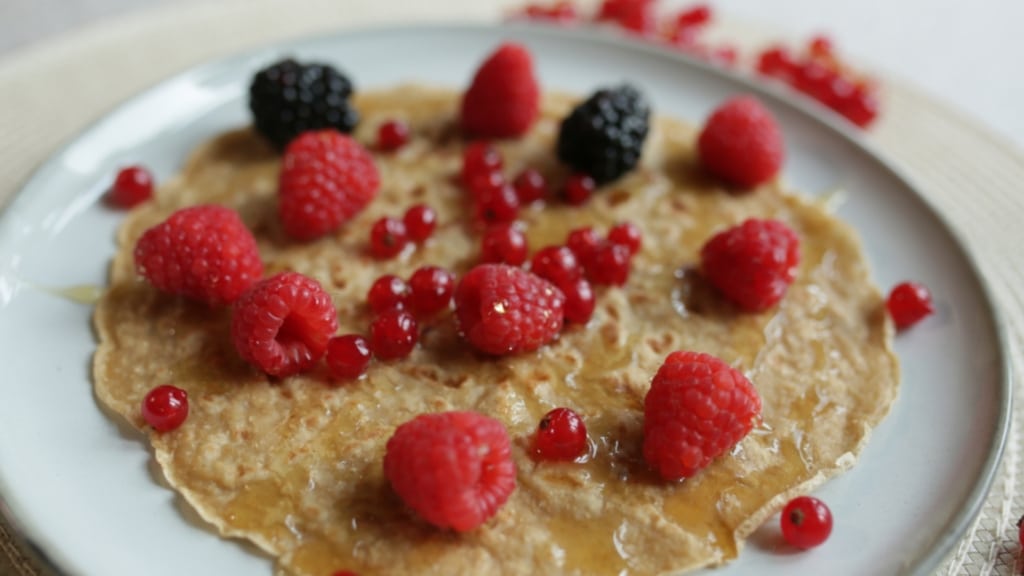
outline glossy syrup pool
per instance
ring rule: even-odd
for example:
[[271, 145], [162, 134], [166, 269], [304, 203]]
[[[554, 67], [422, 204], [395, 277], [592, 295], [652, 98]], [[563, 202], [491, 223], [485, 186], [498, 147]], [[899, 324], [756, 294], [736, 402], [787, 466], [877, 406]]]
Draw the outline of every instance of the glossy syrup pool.
[[[293, 244], [282, 236], [273, 211], [277, 158], [248, 131], [225, 135], [199, 151], [182, 176], [159, 192], [160, 203], [135, 212], [123, 232], [125, 243], [113, 269], [113, 289], [101, 302], [97, 315], [102, 345], [95, 368], [100, 400], [139, 426], [137, 403], [154, 382], [170, 381], [188, 390], [192, 403], [189, 421], [175, 433], [152, 437], [156, 454], [171, 484], [223, 534], [248, 538], [277, 557], [283, 569], [299, 575], [320, 575], [347, 568], [363, 574], [481, 573], [650, 574], [720, 563], [736, 556], [740, 538], [785, 495], [819, 474], [834, 474], [886, 411], [895, 393], [895, 368], [878, 294], [868, 281], [855, 237], [821, 209], [770, 186], [746, 196], [722, 191], [693, 165], [690, 128], [660, 119], [645, 150], [644, 165], [579, 209], [553, 201], [521, 210], [531, 250], [563, 242], [570, 228], [592, 224], [601, 234], [619, 220], [631, 220], [644, 231], [643, 245], [625, 288], [598, 289], [598, 309], [588, 325], [568, 327], [556, 342], [533, 354], [497, 359], [475, 355], [459, 338], [448, 313], [424, 322], [421, 344], [409, 359], [372, 365], [366, 378], [351, 383], [332, 383], [322, 370], [281, 382], [267, 379], [235, 358], [228, 337], [229, 316], [161, 296], [133, 278], [129, 257], [132, 239], [179, 205], [213, 200], [235, 206], [257, 235], [268, 271], [295, 269], [321, 280], [333, 295], [343, 332], [362, 332], [370, 320], [364, 297], [371, 282], [385, 272], [407, 277], [419, 266], [436, 263], [465, 273], [478, 255], [479, 227], [466, 220], [471, 208], [455, 182], [463, 141], [452, 128], [456, 96], [449, 92], [407, 88], [358, 97], [364, 120], [356, 136], [372, 143], [376, 124], [397, 115], [411, 124], [414, 138], [401, 152], [376, 156], [384, 180], [378, 200], [334, 237], [308, 244]], [[391, 492], [380, 468], [385, 443], [396, 426], [422, 412], [473, 409], [503, 420], [512, 438], [519, 486], [503, 509], [480, 529], [462, 535], [438, 530], [419, 521]], [[708, 351], [749, 374], [763, 399], [763, 421], [741, 444], [692, 479], [665, 484], [645, 466], [641, 455], [643, 399], [653, 373], [672, 350]], [[756, 315], [741, 314], [718, 297], [696, 272], [698, 249], [712, 233], [752, 216], [782, 218], [800, 233], [804, 255], [799, 279], [779, 309]], [[392, 261], [376, 262], [364, 254], [369, 225], [380, 215], [399, 215], [411, 204], [425, 201], [437, 210], [440, 224], [432, 240]], [[555, 406], [569, 406], [583, 416], [590, 434], [589, 455], [574, 463], [537, 462], [529, 447], [539, 419]], [[500, 143], [509, 178], [526, 165], [540, 169], [556, 189], [566, 176], [551, 154], [557, 123], [570, 102], [554, 96], [544, 103], [544, 117], [525, 140]]]

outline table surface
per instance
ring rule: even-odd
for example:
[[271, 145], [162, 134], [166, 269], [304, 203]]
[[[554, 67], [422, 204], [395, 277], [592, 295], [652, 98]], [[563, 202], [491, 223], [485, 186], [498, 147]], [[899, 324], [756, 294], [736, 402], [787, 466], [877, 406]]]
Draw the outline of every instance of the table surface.
[[[883, 74], [887, 87], [886, 115], [869, 137], [882, 152], [909, 172], [924, 193], [960, 233], [991, 286], [1012, 344], [1011, 357], [1017, 375], [1024, 363], [1024, 252], [1020, 251], [1019, 215], [1024, 215], [1024, 197], [1018, 192], [1024, 173], [1024, 116], [1016, 109], [1024, 99], [1024, 75], [1012, 73], [1017, 55], [1024, 54], [1024, 35], [1010, 29], [1024, 20], [1024, 3], [1019, 0], [902, 0], [891, 7], [886, 0], [829, 3], [827, 10], [813, 0], [774, 0], [770, 3], [718, 0], [713, 4], [735, 24], [728, 32], [749, 49], [774, 39], [806, 37], [817, 30], [830, 32], [844, 51], [865, 68]], [[12, 195], [37, 164], [96, 117], [139, 90], [192, 64], [276, 39], [381, 21], [460, 18], [495, 19], [500, 5], [516, 4], [518, 0], [435, 0], [419, 3], [377, 0], [0, 0], [0, 206]], [[1020, 574], [1022, 562], [1014, 523], [1024, 509], [1024, 461], [1020, 457], [1024, 439], [1024, 402], [1014, 404], [1016, 421], [998, 478], [981, 515], [939, 574]], [[13, 551], [7, 528], [0, 521], [0, 575], [37, 573]]]
[[[937, 98], [983, 122], [992, 131], [1012, 140], [1019, 149], [1024, 149], [1024, 74], [1019, 73], [1019, 56], [1024, 53], [1024, 35], [1019, 32], [1019, 23], [1024, 21], [1024, 3], [1020, 0], [904, 0], [867, 0], [823, 3], [818, 0], [774, 0], [765, 3], [746, 0], [708, 0], [709, 4], [726, 15], [778, 29], [781, 37], [798, 37], [821, 31], [834, 36], [843, 52], [868, 69], [909, 81]], [[91, 23], [158, 6], [195, 4], [199, 0], [3, 0], [0, 4], [0, 57], [15, 56], [17, 51]], [[664, 6], [687, 6], [698, 0], [661, 0]], [[405, 0], [379, 0], [383, 4], [401, 6]], [[347, 0], [338, 0], [338, 5], [345, 6]]]

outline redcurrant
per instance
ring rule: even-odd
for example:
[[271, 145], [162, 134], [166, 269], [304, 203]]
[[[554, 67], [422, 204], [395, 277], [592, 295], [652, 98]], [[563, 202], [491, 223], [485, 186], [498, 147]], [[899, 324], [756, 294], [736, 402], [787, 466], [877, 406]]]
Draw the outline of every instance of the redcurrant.
[[335, 337], [329, 340], [326, 353], [326, 363], [332, 375], [339, 379], [355, 379], [365, 373], [371, 359], [372, 354], [368, 340], [361, 336], [352, 334]]
[[583, 278], [580, 278], [570, 284], [558, 286], [565, 294], [564, 315], [565, 320], [570, 323], [584, 324], [589, 321], [593, 314], [596, 305], [595, 296], [590, 282]]
[[585, 263], [585, 268], [588, 278], [595, 284], [621, 286], [627, 282], [630, 274], [631, 256], [630, 249], [624, 245], [607, 242], [599, 245]]
[[585, 452], [587, 445], [587, 434], [585, 424], [578, 414], [569, 408], [555, 408], [546, 414], [540, 421], [535, 440], [534, 447], [539, 457], [545, 460], [573, 460], [579, 457]]
[[829, 509], [823, 502], [816, 498], [807, 496], [801, 496], [790, 501], [784, 508], [781, 514], [780, 521], [781, 528], [784, 539], [793, 546], [805, 549], [815, 547], [823, 543], [830, 535], [834, 523]]
[[626, 246], [629, 250], [631, 255], [635, 255], [640, 249], [642, 242], [642, 234], [639, 228], [635, 225], [629, 222], [622, 222], [611, 228], [608, 234], [608, 241], [615, 244], [620, 244]]
[[502, 168], [503, 162], [501, 154], [492, 146], [490, 142], [482, 141], [470, 143], [464, 150], [461, 176], [464, 184], [468, 185], [474, 175], [481, 174], [485, 174], [498, 171]]
[[908, 328], [934, 312], [931, 295], [927, 288], [919, 283], [905, 282], [894, 287], [890, 293], [886, 303], [889, 313], [898, 329], [902, 330]]
[[514, 188], [510, 185], [505, 184], [495, 189], [484, 191], [476, 198], [475, 205], [476, 215], [479, 220], [485, 223], [505, 223], [514, 221], [518, 215], [519, 201]]
[[484, 233], [481, 244], [481, 262], [504, 263], [515, 266], [521, 265], [527, 258], [527, 246], [524, 234], [515, 226], [508, 224], [499, 224], [488, 228]]
[[409, 288], [405, 281], [395, 275], [383, 275], [372, 284], [367, 296], [368, 304], [375, 314], [379, 314], [389, 310], [406, 308], [409, 298]]
[[386, 361], [400, 358], [410, 355], [418, 340], [418, 324], [412, 314], [402, 310], [390, 310], [380, 314], [370, 325], [370, 346], [374, 354], [378, 359]]
[[566, 201], [570, 204], [575, 205], [581, 205], [588, 201], [596, 188], [596, 184], [592, 177], [584, 174], [575, 174], [568, 179], [565, 185], [564, 193]]
[[392, 217], [383, 217], [376, 221], [371, 228], [370, 251], [375, 258], [382, 259], [389, 259], [400, 253], [409, 242], [407, 230], [403, 221]]
[[123, 208], [130, 208], [147, 200], [152, 196], [153, 188], [153, 178], [151, 174], [146, 168], [137, 165], [122, 169], [117, 175], [108, 193], [108, 201], [115, 206]]
[[418, 204], [408, 209], [404, 215], [403, 220], [408, 236], [413, 242], [421, 243], [431, 236], [436, 227], [437, 219], [437, 214], [430, 206], [423, 204]]
[[550, 281], [558, 287], [567, 286], [583, 276], [581, 267], [574, 253], [568, 248], [564, 246], [548, 246], [535, 253], [531, 260], [531, 271], [535, 274]]
[[447, 308], [451, 301], [455, 286], [454, 274], [444, 269], [434, 266], [426, 266], [415, 271], [408, 282], [411, 290], [411, 302], [413, 310], [421, 316], [431, 315]]
[[400, 120], [388, 120], [380, 125], [378, 129], [378, 146], [381, 150], [388, 151], [393, 151], [398, 149], [405, 145], [409, 140], [410, 132], [407, 124]]
[[166, 432], [176, 429], [186, 420], [189, 410], [188, 396], [186, 391], [170, 385], [161, 385], [151, 390], [145, 397], [142, 404], [142, 415], [147, 424], [159, 432]]
[[525, 205], [544, 198], [547, 192], [547, 185], [546, 180], [542, 174], [534, 169], [526, 169], [518, 175], [514, 182], [514, 187], [520, 204]]
[[567, 246], [576, 256], [578, 261], [582, 263], [587, 261], [601, 242], [600, 238], [596, 232], [590, 227], [583, 227], [571, 231], [568, 236], [566, 242]]

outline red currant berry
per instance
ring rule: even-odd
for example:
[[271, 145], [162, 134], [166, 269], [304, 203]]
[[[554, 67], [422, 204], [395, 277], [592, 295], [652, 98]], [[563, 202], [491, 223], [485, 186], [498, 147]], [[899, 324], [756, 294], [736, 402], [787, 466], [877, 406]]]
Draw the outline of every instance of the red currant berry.
[[444, 269], [433, 266], [427, 266], [417, 269], [410, 279], [409, 283], [411, 291], [411, 302], [413, 310], [421, 316], [431, 315], [449, 307], [455, 287], [454, 274]]
[[503, 163], [502, 155], [488, 142], [484, 141], [478, 141], [470, 144], [466, 147], [463, 154], [462, 175], [462, 180], [465, 185], [469, 184], [473, 176], [479, 174], [486, 174], [501, 170]]
[[108, 201], [115, 206], [123, 208], [130, 208], [147, 200], [152, 196], [153, 188], [153, 178], [151, 174], [146, 168], [139, 166], [132, 166], [119, 171], [108, 193]]
[[637, 226], [629, 222], [622, 222], [611, 228], [608, 234], [608, 241], [615, 244], [620, 244], [626, 246], [629, 250], [631, 255], [635, 255], [640, 249], [642, 242], [642, 236], [641, 232]]
[[587, 261], [601, 242], [600, 237], [590, 226], [572, 230], [567, 237], [567, 246], [576, 256], [579, 262], [584, 263]]
[[705, 26], [712, 18], [712, 11], [709, 5], [703, 4], [698, 4], [679, 13], [676, 19], [676, 26], [679, 28], [691, 28]]
[[519, 205], [519, 200], [513, 187], [509, 185], [504, 185], [495, 190], [488, 191], [478, 196], [475, 205], [476, 215], [479, 220], [485, 223], [505, 223], [514, 221], [518, 215]]
[[497, 170], [489, 172], [482, 172], [472, 175], [468, 183], [467, 187], [472, 197], [477, 200], [485, 196], [499, 192], [501, 188], [505, 186], [506, 182], [503, 173]]
[[776, 46], [768, 49], [760, 54], [757, 65], [758, 72], [767, 76], [774, 77], [787, 77], [792, 75], [796, 70], [798, 66], [793, 58], [785, 48]]
[[809, 61], [800, 66], [794, 79], [794, 87], [798, 90], [821, 102], [826, 102], [829, 96], [831, 84], [836, 76], [835, 72], [827, 67], [815, 61]]
[[824, 35], [816, 35], [810, 39], [808, 46], [808, 50], [812, 57], [819, 58], [829, 58], [833, 56], [834, 52], [834, 48], [833, 41], [828, 37]]
[[525, 262], [527, 255], [527, 246], [524, 234], [515, 226], [508, 224], [502, 224], [489, 227], [485, 232], [482, 239], [481, 262], [488, 263], [504, 263], [514, 266], [518, 266]]
[[520, 204], [525, 205], [544, 198], [547, 193], [547, 185], [546, 180], [542, 174], [536, 170], [532, 169], [526, 169], [518, 175], [514, 182], [514, 187]]
[[710, 50], [707, 60], [725, 67], [731, 67], [737, 64], [739, 56], [738, 50], [732, 46], [720, 46]]
[[409, 355], [418, 341], [418, 324], [412, 314], [401, 310], [391, 310], [383, 313], [372, 322], [370, 328], [370, 344], [374, 354], [378, 359], [386, 361], [405, 357]]
[[381, 150], [388, 151], [393, 151], [398, 149], [405, 145], [409, 140], [410, 132], [407, 124], [400, 120], [388, 120], [380, 125], [378, 129], [378, 146]]
[[365, 373], [371, 359], [372, 354], [368, 340], [361, 336], [352, 334], [335, 337], [328, 341], [326, 356], [326, 363], [333, 377], [340, 379], [355, 379]]
[[630, 274], [631, 256], [630, 249], [624, 245], [607, 242], [599, 245], [585, 264], [585, 269], [590, 280], [595, 284], [621, 286], [627, 282]]
[[592, 316], [595, 308], [596, 302], [591, 284], [585, 278], [580, 278], [571, 284], [559, 286], [566, 298], [564, 306], [564, 317], [567, 322], [581, 324], [588, 322]]
[[159, 432], [166, 432], [176, 429], [186, 420], [189, 411], [188, 396], [186, 391], [170, 385], [161, 385], [151, 390], [145, 397], [142, 404], [142, 415], [147, 424]]
[[784, 507], [780, 519], [781, 528], [784, 539], [793, 546], [805, 549], [815, 547], [825, 542], [831, 533], [833, 521], [829, 508], [821, 501], [814, 497], [802, 496], [792, 500]]
[[421, 243], [431, 236], [435, 229], [437, 221], [437, 214], [430, 206], [423, 204], [418, 204], [408, 209], [403, 217], [403, 221], [409, 238], [414, 242]]
[[934, 312], [931, 294], [925, 286], [912, 282], [904, 282], [894, 287], [890, 293], [886, 303], [889, 313], [898, 329], [902, 330], [908, 328]]
[[590, 176], [583, 174], [575, 174], [569, 178], [565, 185], [564, 193], [567, 203], [574, 205], [581, 205], [588, 201], [596, 188], [596, 183]]
[[861, 86], [855, 89], [843, 103], [839, 107], [838, 111], [846, 118], [859, 127], [865, 128], [873, 122], [879, 113], [879, 102], [877, 96], [874, 91], [869, 88]]
[[390, 217], [383, 217], [376, 221], [371, 228], [370, 251], [375, 258], [382, 259], [389, 259], [400, 253], [409, 242], [408, 232], [403, 221]]
[[531, 271], [538, 276], [550, 281], [558, 287], [568, 286], [583, 276], [581, 267], [574, 253], [568, 248], [564, 246], [548, 246], [535, 253], [531, 260]]
[[577, 413], [567, 408], [556, 408], [547, 413], [541, 420], [539, 424], [534, 446], [539, 458], [546, 460], [573, 460], [579, 457], [585, 452], [587, 445], [587, 434], [585, 424]]
[[380, 277], [372, 284], [367, 296], [368, 304], [375, 314], [379, 314], [389, 310], [406, 308], [410, 296], [409, 289], [405, 281], [395, 275], [385, 275]]

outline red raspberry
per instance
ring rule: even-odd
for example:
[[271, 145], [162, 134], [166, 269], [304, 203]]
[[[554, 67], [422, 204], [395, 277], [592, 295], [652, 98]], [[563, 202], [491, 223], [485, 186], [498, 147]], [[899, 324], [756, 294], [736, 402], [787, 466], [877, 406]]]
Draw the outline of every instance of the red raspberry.
[[544, 198], [547, 194], [547, 182], [543, 175], [538, 171], [534, 169], [526, 169], [519, 174], [514, 182], [514, 187], [520, 204], [525, 205]]
[[402, 218], [405, 225], [408, 237], [414, 242], [421, 243], [428, 239], [434, 231], [437, 221], [437, 214], [430, 206], [423, 204], [418, 204], [408, 209]]
[[324, 354], [329, 340], [338, 327], [336, 312], [329, 294], [315, 280], [294, 272], [284, 272], [259, 282], [239, 298], [234, 307], [232, 322], [232, 338], [239, 355], [271, 376], [285, 377], [310, 369]]
[[901, 330], [908, 328], [934, 312], [931, 295], [927, 288], [919, 283], [905, 282], [894, 287], [890, 293], [886, 303], [887, 308], [897, 328]]
[[379, 314], [392, 309], [405, 309], [410, 296], [409, 288], [405, 281], [395, 275], [383, 275], [372, 284], [367, 296], [367, 302], [373, 312]]
[[144, 398], [141, 411], [144, 421], [158, 432], [167, 432], [178, 428], [186, 420], [189, 411], [188, 396], [186, 391], [170, 385], [161, 385], [151, 390]]
[[640, 250], [642, 243], [642, 234], [639, 228], [635, 225], [629, 222], [623, 222], [610, 229], [607, 239], [611, 243], [624, 245], [628, 248], [631, 255], [635, 255]]
[[369, 250], [372, 256], [378, 259], [389, 259], [398, 255], [409, 243], [409, 237], [404, 221], [391, 217], [382, 217], [371, 226]]
[[291, 237], [301, 241], [311, 240], [332, 232], [365, 208], [376, 195], [381, 180], [371, 155], [355, 140], [334, 130], [304, 132], [292, 141], [285, 150], [280, 177], [279, 196], [279, 213], [285, 232]]
[[455, 279], [452, 273], [444, 269], [434, 266], [425, 266], [415, 271], [408, 282], [411, 290], [411, 300], [412, 306], [416, 313], [422, 316], [427, 316], [448, 308], [455, 288]]
[[463, 152], [461, 175], [462, 182], [466, 186], [470, 186], [474, 178], [480, 175], [488, 175], [495, 172], [500, 173], [503, 163], [503, 158], [490, 142], [478, 141], [468, 145]]
[[476, 72], [471, 85], [464, 95], [461, 107], [461, 126], [466, 133], [489, 138], [506, 138], [519, 136], [528, 131], [539, 113], [540, 91], [534, 71], [532, 56], [524, 46], [514, 43], [505, 43], [492, 53]]
[[566, 296], [564, 311], [565, 322], [583, 324], [589, 321], [593, 314], [596, 303], [595, 297], [590, 283], [585, 278], [580, 278], [570, 284], [558, 286]]
[[705, 243], [701, 251], [701, 266], [704, 274], [711, 284], [742, 309], [749, 312], [760, 312], [777, 304], [796, 277], [800, 258], [800, 246], [799, 239], [794, 231], [780, 221], [749, 219], [739, 225], [718, 233]]
[[780, 516], [780, 526], [784, 539], [793, 546], [804, 549], [813, 548], [825, 542], [831, 533], [833, 525], [833, 519], [829, 508], [819, 499], [807, 496], [802, 496], [793, 499], [785, 506]]
[[147, 169], [141, 166], [130, 166], [119, 171], [112, 186], [108, 192], [107, 200], [115, 206], [123, 208], [131, 208], [147, 200], [152, 196], [153, 188], [153, 177]]
[[535, 253], [531, 260], [530, 268], [531, 272], [551, 282], [564, 291], [564, 287], [573, 283], [582, 276], [582, 269], [575, 255], [569, 248], [562, 246], [548, 246]]
[[643, 452], [645, 460], [666, 480], [672, 481], [693, 476], [717, 457], [728, 451], [748, 434], [761, 410], [761, 401], [754, 387], [744, 375], [713, 356], [692, 352], [673, 352], [655, 375], [645, 399]]
[[578, 262], [586, 262], [594, 252], [601, 241], [597, 233], [590, 227], [583, 227], [571, 231], [567, 237], [566, 246], [576, 255]]
[[178, 210], [162, 223], [146, 231], [137, 242], [134, 252], [136, 270], [158, 289], [173, 294], [181, 295], [216, 305], [231, 303], [261, 277], [263, 269], [255, 239], [234, 210], [216, 205], [201, 205]]
[[383, 466], [385, 475], [398, 496], [421, 517], [434, 526], [464, 532], [477, 528], [493, 516], [507, 500], [516, 486], [516, 468], [511, 456], [511, 444], [507, 431], [501, 422], [475, 412], [446, 412], [421, 415], [398, 427], [387, 443]]
[[418, 325], [415, 318], [408, 312], [393, 309], [384, 312], [371, 323], [370, 330], [370, 337], [371, 347], [376, 357], [385, 361], [398, 359], [408, 356], [412, 351], [418, 341]]
[[518, 266], [525, 262], [527, 255], [527, 246], [524, 234], [515, 226], [508, 224], [499, 224], [488, 228], [484, 233], [481, 244], [481, 261], [487, 263], [503, 263]]
[[576, 412], [568, 408], [555, 408], [547, 413], [540, 421], [534, 441], [534, 448], [541, 459], [548, 460], [574, 460], [583, 454], [587, 447], [587, 433], [585, 424]]
[[378, 146], [381, 150], [388, 151], [394, 151], [405, 145], [408, 141], [410, 136], [408, 125], [404, 122], [400, 120], [390, 120], [381, 124], [378, 128]]
[[469, 343], [482, 352], [495, 355], [513, 354], [534, 350], [556, 338], [562, 326], [565, 297], [561, 291], [544, 279], [515, 267], [498, 264], [481, 264], [469, 271], [458, 284], [455, 293], [456, 316], [461, 334]]
[[351, 334], [332, 338], [328, 342], [326, 353], [326, 362], [331, 373], [335, 378], [344, 379], [355, 379], [365, 373], [371, 359], [372, 354], [369, 342], [362, 336]]
[[754, 97], [742, 96], [727, 101], [717, 108], [707, 121], [698, 139], [698, 153], [700, 162], [705, 169], [729, 183], [744, 188], [749, 188], [768, 181], [780, 171], [784, 157], [784, 145], [779, 127], [769, 112]]

